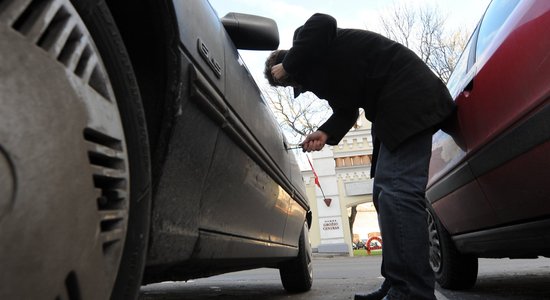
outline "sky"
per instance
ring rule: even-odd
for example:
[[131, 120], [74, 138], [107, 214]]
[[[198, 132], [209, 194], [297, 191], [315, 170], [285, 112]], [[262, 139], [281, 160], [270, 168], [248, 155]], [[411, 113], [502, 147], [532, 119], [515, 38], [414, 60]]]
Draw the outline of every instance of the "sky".
[[[274, 19], [278, 25], [280, 37], [279, 49], [288, 49], [292, 44], [292, 37], [295, 29], [300, 26], [312, 15], [317, 12], [329, 14], [336, 18], [339, 28], [353, 28], [366, 29], [381, 33], [379, 22], [380, 16], [389, 10], [395, 5], [401, 2], [406, 2], [410, 5], [425, 7], [435, 7], [447, 18], [446, 29], [456, 29], [460, 28], [471, 33], [491, 0], [359, 0], [208, 0], [221, 18], [229, 12], [237, 12], [262, 16]], [[265, 60], [270, 51], [240, 51], [242, 58], [260, 87], [268, 83], [263, 77], [263, 69]]]

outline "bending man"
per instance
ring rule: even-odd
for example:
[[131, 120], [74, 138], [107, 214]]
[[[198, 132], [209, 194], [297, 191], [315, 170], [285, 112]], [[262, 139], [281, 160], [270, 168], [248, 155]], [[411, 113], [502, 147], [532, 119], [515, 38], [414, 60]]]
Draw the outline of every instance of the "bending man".
[[382, 274], [386, 279], [380, 290], [370, 294], [356, 294], [354, 299], [434, 299], [434, 276], [429, 264], [429, 242], [424, 198], [431, 150], [432, 135], [454, 111], [454, 104], [445, 86], [415, 53], [402, 45], [375, 33], [365, 30], [337, 28], [336, 20], [329, 15], [315, 14], [295, 31], [292, 49], [274, 51], [267, 60], [265, 74], [272, 86], [293, 86], [296, 96], [303, 91], [310, 91], [320, 98], [327, 100], [333, 111], [331, 117], [316, 131], [307, 136], [301, 146], [307, 152], [321, 150], [325, 144], [336, 145], [356, 122], [359, 108], [363, 108], [367, 119], [373, 123], [372, 130], [375, 141], [374, 155], [376, 159], [373, 165], [375, 198], [383, 240], [383, 255]]

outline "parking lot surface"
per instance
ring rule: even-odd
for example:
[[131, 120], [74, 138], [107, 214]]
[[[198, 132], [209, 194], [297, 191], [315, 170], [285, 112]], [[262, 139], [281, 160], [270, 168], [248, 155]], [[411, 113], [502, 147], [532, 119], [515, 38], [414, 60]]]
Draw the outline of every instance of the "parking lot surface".
[[[371, 256], [367, 257], [314, 257], [314, 283], [311, 291], [303, 294], [289, 294], [285, 292], [280, 282], [278, 271], [273, 269], [260, 269], [233, 273], [185, 282], [167, 282], [145, 286], [141, 290], [140, 300], [164, 300], [187, 299], [199, 300], [216, 299], [256, 299], [275, 300], [281, 299], [306, 300], [353, 299], [353, 294], [358, 291], [368, 291], [376, 288], [383, 281], [378, 272], [382, 256]], [[480, 269], [477, 283], [474, 288], [466, 291], [451, 291], [436, 287], [436, 297], [440, 300], [459, 300], [478, 299], [497, 300], [510, 299], [521, 300], [550, 299], [550, 258], [540, 258], [531, 260], [487, 259], [480, 259]]]

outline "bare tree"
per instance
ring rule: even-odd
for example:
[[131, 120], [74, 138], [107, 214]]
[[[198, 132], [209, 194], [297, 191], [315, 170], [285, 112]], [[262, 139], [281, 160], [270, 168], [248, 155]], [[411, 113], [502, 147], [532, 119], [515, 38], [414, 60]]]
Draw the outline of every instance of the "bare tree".
[[320, 100], [310, 93], [305, 93], [294, 99], [292, 88], [274, 87], [267, 87], [263, 92], [270, 106], [283, 130], [291, 135], [287, 137], [291, 143], [298, 143], [306, 136], [316, 130], [319, 126], [330, 114], [331, 110], [325, 101]]
[[398, 5], [394, 3], [392, 8], [385, 16], [381, 18], [382, 29], [387, 37], [402, 44], [407, 47], [411, 47], [410, 42], [412, 42], [411, 37], [416, 20], [416, 13], [410, 6], [406, 4]]
[[464, 29], [458, 29], [453, 32], [444, 39], [442, 39], [444, 43], [439, 44], [438, 47], [434, 47], [436, 54], [434, 59], [427, 62], [428, 65], [436, 74], [440, 78], [446, 83], [449, 79], [468, 40], [467, 39], [468, 36]]
[[443, 82], [447, 82], [467, 41], [467, 33], [462, 29], [446, 30], [445, 27], [446, 16], [436, 7], [411, 8], [410, 2], [395, 2], [392, 8], [380, 17], [383, 34], [415, 51], [419, 56]]
[[350, 214], [348, 217], [350, 230], [350, 234], [352, 242], [353, 244], [353, 235], [354, 237], [353, 225], [355, 221], [357, 214], [357, 205], [353, 205], [350, 210]]

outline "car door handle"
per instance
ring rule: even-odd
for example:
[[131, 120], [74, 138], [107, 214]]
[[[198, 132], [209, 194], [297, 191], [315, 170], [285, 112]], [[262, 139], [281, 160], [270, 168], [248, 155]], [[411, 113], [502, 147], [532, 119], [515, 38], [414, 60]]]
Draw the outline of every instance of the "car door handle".
[[467, 98], [469, 97], [472, 90], [473, 90], [474, 84], [474, 79], [471, 79], [469, 83], [466, 86], [461, 93], [465, 98]]

